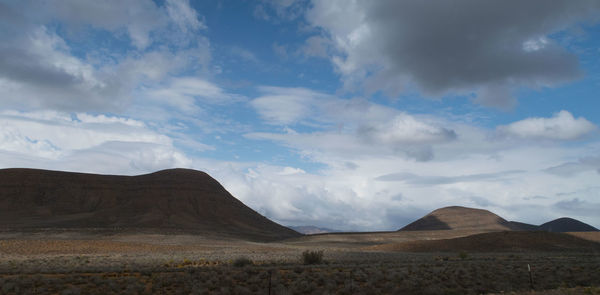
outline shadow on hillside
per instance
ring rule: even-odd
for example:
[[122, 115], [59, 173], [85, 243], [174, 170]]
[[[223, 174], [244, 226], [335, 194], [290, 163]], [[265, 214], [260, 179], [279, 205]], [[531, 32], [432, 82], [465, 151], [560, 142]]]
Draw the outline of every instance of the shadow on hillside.
[[409, 224], [401, 229], [399, 231], [409, 231], [430, 230], [448, 230], [452, 229], [448, 224], [442, 221], [433, 215], [429, 215]]

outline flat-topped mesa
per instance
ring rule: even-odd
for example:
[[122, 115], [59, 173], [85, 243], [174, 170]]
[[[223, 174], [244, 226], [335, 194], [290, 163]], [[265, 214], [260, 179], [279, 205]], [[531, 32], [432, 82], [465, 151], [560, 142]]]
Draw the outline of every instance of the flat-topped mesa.
[[271, 240], [300, 236], [297, 232], [282, 226], [264, 217], [245, 205], [230, 194], [214, 179], [204, 172], [188, 169], [172, 169], [136, 176], [103, 175], [30, 169], [0, 169], [0, 223], [2, 228], [17, 229], [48, 228], [139, 228], [166, 230], [182, 230], [250, 239]]

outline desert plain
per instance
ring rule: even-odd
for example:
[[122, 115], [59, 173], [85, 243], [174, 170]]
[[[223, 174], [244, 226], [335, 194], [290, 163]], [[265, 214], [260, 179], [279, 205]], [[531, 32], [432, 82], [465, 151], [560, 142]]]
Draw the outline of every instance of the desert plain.
[[[585, 248], [556, 251], [534, 251], [523, 249], [485, 251], [466, 251], [459, 246], [441, 251], [420, 250], [415, 245], [478, 234], [474, 231], [433, 231], [319, 234], [268, 242], [258, 242], [232, 238], [181, 233], [146, 233], [142, 231], [72, 230], [53, 229], [44, 231], [20, 232], [3, 231], [0, 237], [0, 294], [270, 294], [369, 294], [469, 294], [510, 293], [523, 294], [598, 294], [600, 290], [600, 252]], [[304, 264], [303, 251], [323, 251], [323, 260], [315, 264]], [[571, 233], [559, 235], [578, 235], [589, 240], [600, 241], [599, 233]], [[511, 235], [511, 232], [497, 232], [496, 235]], [[531, 270], [533, 285], [529, 278], [528, 264]], [[412, 245], [413, 248], [398, 248], [400, 245]]]

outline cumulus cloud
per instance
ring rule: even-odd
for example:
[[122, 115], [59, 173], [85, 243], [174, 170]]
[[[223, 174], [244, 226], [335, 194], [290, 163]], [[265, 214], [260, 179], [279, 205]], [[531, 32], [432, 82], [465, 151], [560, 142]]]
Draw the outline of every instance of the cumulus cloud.
[[118, 94], [124, 86], [111, 74], [98, 71], [91, 65], [71, 55], [69, 49], [64, 40], [44, 27], [39, 27], [27, 33], [26, 37], [10, 42], [3, 42], [0, 48], [0, 93], [6, 106], [21, 105], [25, 102], [32, 108], [44, 106], [67, 109], [77, 109], [77, 105], [102, 109], [120, 104], [120, 100], [106, 99], [112, 97], [122, 97]]
[[509, 124], [505, 126], [499, 126], [497, 129], [500, 134], [521, 138], [530, 139], [567, 140], [575, 140], [584, 136], [597, 129], [594, 124], [582, 117], [575, 118], [570, 112], [563, 110], [548, 118], [529, 118]]
[[[310, 224], [330, 227], [343, 230], [356, 230], [397, 229], [399, 222], [413, 218], [422, 212], [411, 207], [407, 209], [400, 206], [402, 199], [386, 190], [377, 190], [370, 186], [366, 188], [362, 178], [354, 174], [350, 174], [343, 177], [339, 175], [332, 175], [328, 177], [303, 171], [297, 168], [251, 163], [223, 163], [199, 160], [193, 164], [207, 168], [210, 174], [217, 178], [231, 193], [259, 212], [283, 224], [291, 225]], [[369, 216], [382, 216], [375, 219]]]
[[484, 105], [505, 108], [510, 107], [515, 101], [512, 91], [519, 87], [551, 87], [577, 78], [581, 75], [576, 57], [549, 36], [586, 20], [597, 21], [600, 4], [592, 0], [546, 2], [542, 0], [530, 1], [483, 1], [465, 0], [449, 2], [439, 1], [434, 5], [420, 1], [343, 1], [315, 0], [305, 18], [314, 26], [324, 30], [322, 37], [329, 38], [339, 53], [330, 55], [331, 62], [341, 75], [347, 89], [356, 90], [356, 85], [361, 85], [369, 92], [382, 90], [392, 96], [415, 87], [426, 95], [436, 97], [448, 94], [476, 94], [476, 101]]
[[[119, 111], [128, 106], [132, 99], [133, 90], [145, 81], [159, 81], [169, 74], [188, 73], [196, 71], [209, 60], [207, 39], [200, 35], [182, 43], [172, 42], [173, 48], [146, 49], [156, 40], [172, 40], [185, 33], [179, 26], [197, 30], [201, 26], [193, 9], [184, 1], [168, 1], [166, 7], [157, 7], [153, 1], [115, 1], [109, 5], [92, 1], [69, 1], [31, 2], [29, 7], [23, 1], [8, 4], [12, 17], [0, 23], [0, 37], [3, 41], [0, 45], [0, 93], [5, 107], [19, 109], [52, 109], [66, 111]], [[111, 32], [114, 39], [120, 39], [120, 31], [127, 32], [131, 44], [137, 49], [126, 53], [120, 53], [96, 44], [84, 56], [76, 54], [67, 40], [81, 38], [75, 33], [69, 34], [71, 30], [92, 34], [104, 30]], [[53, 22], [64, 24], [65, 31], [57, 30]]]
[[[578, 150], [561, 149], [560, 153], [519, 148], [504, 150], [502, 160], [472, 154], [464, 155], [458, 158], [419, 162], [401, 157], [391, 157], [387, 154], [365, 153], [355, 152], [351, 154], [353, 165], [347, 166], [348, 154], [333, 150], [319, 159], [325, 166], [316, 170], [299, 169], [292, 166], [279, 166], [257, 163], [202, 161], [194, 162], [195, 167], [205, 169], [237, 197], [258, 211], [284, 224], [315, 224], [345, 230], [357, 229], [366, 230], [395, 230], [437, 208], [452, 205], [484, 207], [508, 219], [539, 224], [567, 213], [554, 205], [559, 201], [555, 196], [562, 191], [597, 185], [597, 177], [558, 179], [535, 168], [554, 157], [566, 154], [578, 154]], [[588, 192], [578, 192], [579, 201], [590, 203], [597, 197], [597, 190]], [[340, 138], [320, 138], [314, 144], [330, 139], [329, 143], [334, 144]], [[542, 195], [549, 197], [524, 199], [532, 196]], [[598, 222], [598, 218], [592, 217], [589, 222]], [[568, 215], [578, 218], [573, 210]], [[351, 144], [343, 141], [340, 146]], [[307, 151], [312, 147], [308, 146], [302, 151]]]

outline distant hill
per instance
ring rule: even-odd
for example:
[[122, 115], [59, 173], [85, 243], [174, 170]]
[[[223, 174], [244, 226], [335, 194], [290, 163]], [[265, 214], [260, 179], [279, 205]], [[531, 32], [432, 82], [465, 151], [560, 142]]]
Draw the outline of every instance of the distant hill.
[[487, 210], [470, 208], [458, 206], [452, 206], [435, 210], [423, 217], [411, 223], [400, 229], [402, 231], [448, 230], [474, 230], [485, 231], [522, 230], [530, 225], [514, 222], [510, 222]]
[[559, 218], [543, 224], [539, 226], [540, 231], [541, 230], [552, 232], [581, 232], [598, 231], [598, 229], [590, 225], [574, 219], [566, 217], [562, 217], [564, 218]]
[[562, 232], [575, 232], [598, 231], [596, 228], [577, 220], [570, 218], [560, 218], [543, 224], [539, 226], [515, 221], [508, 221], [497, 215], [487, 210], [454, 206], [437, 209], [400, 229], [400, 231], [419, 231], [442, 230], [465, 230], [488, 231], [539, 231]]
[[335, 230], [327, 228], [322, 228], [314, 226], [287, 226], [290, 228], [300, 233], [305, 234], [314, 234], [329, 233], [340, 232], [339, 230]]
[[535, 252], [539, 251], [578, 252], [585, 252], [600, 253], [600, 243], [595, 242], [583, 239], [564, 233], [557, 233], [538, 231], [533, 232], [517, 231], [505, 231], [503, 232], [492, 232], [451, 239], [410, 241], [406, 242], [379, 245], [370, 247], [367, 249], [383, 251], [418, 252], [457, 252], [461, 251], [474, 252]]
[[262, 240], [272, 240], [300, 236], [297, 232], [275, 223], [254, 211], [235, 198], [214, 179], [204, 172], [187, 169], [172, 169], [139, 176], [126, 176], [104, 175], [64, 172], [33, 169], [0, 169], [0, 227], [6, 229], [65, 228], [96, 228], [123, 229], [132, 228], [155, 229], [163, 231], [182, 230], [205, 234], [228, 236], [238, 238]]

